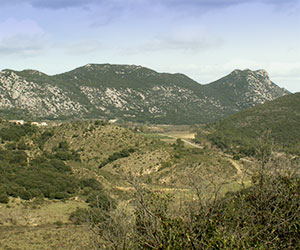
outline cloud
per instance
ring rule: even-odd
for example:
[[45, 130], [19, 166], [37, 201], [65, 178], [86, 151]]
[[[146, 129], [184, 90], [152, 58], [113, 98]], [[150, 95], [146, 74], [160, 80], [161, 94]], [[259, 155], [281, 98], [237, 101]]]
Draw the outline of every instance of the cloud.
[[1, 0], [1, 4], [4, 5], [15, 5], [28, 4], [36, 8], [58, 9], [70, 8], [75, 7], [84, 7], [94, 3], [100, 3], [101, 5], [102, 0], [83, 0], [85, 1], [77, 0]]
[[285, 63], [279, 62], [274, 62], [269, 64], [270, 71], [274, 72], [274, 77], [300, 77], [300, 63], [298, 62], [290, 63], [292, 62], [283, 62]]
[[45, 46], [46, 37], [42, 35], [37, 34], [33, 35], [29, 35], [19, 34], [20, 35], [10, 36], [12, 37], [3, 38], [0, 42], [0, 55], [5, 56], [10, 56], [12, 55], [28, 57], [29, 56], [35, 56], [40, 55], [43, 50]]
[[126, 8], [129, 6], [141, 5], [145, 4], [150, 5], [155, 5], [166, 6], [170, 8], [186, 8], [190, 7], [205, 8], [213, 9], [218, 8], [228, 7], [234, 5], [252, 3], [259, 3], [277, 5], [275, 6], [282, 5], [292, 4], [299, 5], [299, 0], [286, 0], [282, 1], [278, 0], [83, 0], [85, 1], [79, 0], [1, 0], [1, 5], [16, 4], [29, 4], [34, 7], [38, 8], [59, 9], [78, 7], [87, 7], [91, 5], [98, 5], [98, 6], [110, 4], [118, 8]]
[[122, 16], [125, 11], [124, 8], [120, 7], [121, 6], [116, 6], [109, 4], [106, 5], [102, 4], [104, 5], [100, 7], [102, 8], [94, 8], [93, 10], [94, 14], [93, 18], [95, 20], [92, 22], [91, 27], [96, 27], [103, 26], [109, 24], [114, 21], [118, 19]]
[[14, 19], [8, 19], [0, 24], [1, 35], [0, 36], [0, 55], [5, 56], [15, 55], [20, 56], [35, 56], [41, 53], [45, 47], [48, 39], [46, 34], [43, 31], [34, 21], [30, 20], [24, 20], [18, 21]]
[[18, 21], [18, 20], [11, 18], [10, 18], [0, 23], [0, 31], [1, 31], [0, 35], [0, 39], [6, 37], [13, 36], [17, 34], [30, 34], [30, 35], [39, 33], [43, 33], [42, 27], [41, 29], [38, 24], [32, 20], [28, 19]]
[[84, 41], [80, 41], [76, 43], [69, 45], [62, 46], [66, 51], [67, 54], [72, 55], [84, 55], [94, 53], [104, 48], [104, 46], [102, 42], [97, 40], [88, 40]]
[[283, 1], [273, 0], [151, 0], [158, 4], [170, 6], [170, 7], [175, 6], [173, 7], [180, 6], [191, 6], [206, 7], [215, 8], [226, 7], [234, 5], [243, 4], [259, 3], [266, 4], [278, 5], [287, 4], [299, 4], [299, 0], [287, 0]]
[[151, 6], [158, 6], [162, 9], [162, 13], [171, 12], [175, 13], [176, 15], [180, 15], [184, 17], [188, 17], [193, 16], [195, 17], [203, 15], [209, 12], [213, 12], [228, 8], [231, 8], [242, 5], [263, 5], [276, 11], [293, 11], [300, 8], [299, 0], [286, 0], [282, 1], [278, 0], [147, 0], [151, 9]]
[[68, 8], [77, 7], [85, 7], [91, 4], [100, 4], [103, 2], [100, 0], [83, 0], [85, 1], [79, 0], [37, 0], [33, 0], [28, 2], [34, 7], [39, 8], [58, 9]]
[[169, 32], [155, 37], [140, 47], [140, 50], [149, 51], [149, 52], [156, 51], [169, 50], [173, 50], [196, 53], [201, 51], [218, 48], [223, 45], [223, 40], [219, 37], [212, 34], [204, 28], [192, 26], [186, 27], [180, 27]]

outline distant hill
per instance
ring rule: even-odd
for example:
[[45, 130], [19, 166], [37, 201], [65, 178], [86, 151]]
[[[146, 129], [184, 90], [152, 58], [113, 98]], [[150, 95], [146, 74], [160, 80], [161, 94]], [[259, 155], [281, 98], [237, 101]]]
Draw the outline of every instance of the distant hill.
[[264, 71], [236, 70], [230, 74], [210, 84], [202, 85], [182, 74], [159, 73], [145, 67], [129, 65], [89, 64], [62, 74], [50, 76], [35, 70], [26, 70], [22, 71], [4, 70], [0, 72], [0, 113], [2, 117], [13, 119], [53, 120], [88, 119], [119, 119], [129, 121], [174, 124], [210, 123], [218, 120], [225, 116], [290, 93], [270, 81], [268, 74]]
[[238, 151], [248, 149], [256, 146], [263, 134], [269, 131], [270, 135], [270, 143], [273, 142], [275, 149], [295, 154], [300, 154], [300, 132], [299, 128], [300, 120], [300, 93], [290, 95], [281, 97], [277, 99], [235, 114], [217, 123], [215, 127], [215, 131], [210, 135], [212, 141], [219, 146], [225, 148], [232, 148]]
[[288, 94], [289, 92], [279, 87], [273, 82], [270, 79], [268, 74], [265, 70], [261, 70], [253, 71], [247, 69], [245, 70], [235, 70], [228, 75], [216, 81], [209, 84], [203, 86], [205, 90], [206, 95], [213, 97], [218, 100], [222, 106], [227, 108], [228, 113], [232, 113], [232, 109], [236, 111], [249, 108], [249, 107], [264, 103], [264, 102], [273, 100], [281, 96]]

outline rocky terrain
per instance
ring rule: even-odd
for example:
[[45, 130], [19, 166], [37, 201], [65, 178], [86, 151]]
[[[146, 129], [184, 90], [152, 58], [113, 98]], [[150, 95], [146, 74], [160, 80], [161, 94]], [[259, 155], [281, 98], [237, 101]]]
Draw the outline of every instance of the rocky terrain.
[[130, 120], [129, 121], [174, 124], [212, 123], [223, 117], [264, 102], [272, 100], [289, 93], [272, 82], [264, 70], [253, 71], [249, 70], [235, 70], [227, 76], [209, 84], [201, 85], [183, 74], [175, 74], [159, 73], [144, 67], [132, 65], [89, 64], [62, 74], [52, 76], [33, 70], [16, 71], [10, 70], [4, 70], [0, 72], [0, 113], [3, 117], [13, 119], [33, 119], [37, 120], [50, 119], [85, 119], [96, 118]]

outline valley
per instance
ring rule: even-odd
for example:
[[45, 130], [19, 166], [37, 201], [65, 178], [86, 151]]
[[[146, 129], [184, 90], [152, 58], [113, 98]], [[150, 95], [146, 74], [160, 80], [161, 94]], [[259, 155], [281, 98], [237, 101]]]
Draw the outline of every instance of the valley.
[[[42, 176], [33, 174], [32, 163], [38, 160], [43, 165], [42, 157], [51, 159], [48, 164], [56, 158], [55, 164], [65, 163], [67, 172], [58, 172], [66, 173], [65, 178], [69, 175], [67, 167], [72, 169], [73, 176], [81, 182], [92, 179], [100, 183], [105, 193], [118, 202], [120, 207], [133, 207], [130, 201], [134, 198], [135, 189], [130, 180], [133, 178], [137, 180], [145, 187], [157, 192], [174, 196], [174, 204], [183, 199], [189, 199], [195, 195], [190, 183], [191, 179], [198, 175], [205, 179], [204, 175], [217, 177], [218, 182], [223, 183], [222, 193], [239, 189], [239, 185], [236, 180], [238, 173], [231, 159], [227, 159], [213, 149], [206, 149], [193, 142], [194, 132], [187, 130], [189, 126], [155, 126], [159, 133], [150, 133], [134, 132], [134, 128], [129, 129], [99, 121], [74, 122], [39, 128], [35, 125], [23, 124], [15, 124], [2, 121], [0, 130], [2, 135], [1, 153], [6, 155], [13, 154], [25, 154], [27, 161], [13, 163], [9, 156], [1, 158], [2, 164], [2, 171], [7, 171], [5, 165], [7, 161], [16, 166], [16, 170], [21, 172], [25, 180], [14, 179], [13, 175], [2, 176], [2, 184], [0, 189], [9, 195], [7, 201], [1, 196], [2, 203], [0, 207], [0, 222], [2, 233], [0, 237], [0, 246], [4, 249], [32, 249], [32, 245], [38, 248], [48, 249], [76, 246], [80, 246], [80, 249], [86, 249], [93, 244], [92, 233], [85, 224], [76, 226], [71, 218], [73, 213], [81, 209], [86, 210], [92, 208], [86, 197], [93, 191], [87, 188], [65, 194], [61, 193], [53, 194], [41, 194], [39, 190], [45, 184], [39, 183]], [[135, 149], [129, 154], [106, 163], [103, 167], [99, 168], [102, 163], [111, 156], [119, 152], [125, 152], [131, 148]], [[48, 170], [53, 172], [40, 172], [47, 178], [51, 178], [56, 171], [52, 167]], [[19, 189], [16, 184], [25, 186], [26, 193], [15, 194]], [[87, 241], [78, 241], [77, 233], [84, 236]], [[26, 239], [36, 239], [27, 246]], [[211, 190], [208, 184], [205, 188], [208, 195]], [[23, 134], [24, 128], [32, 132]], [[143, 128], [152, 132], [153, 127]], [[14, 183], [7, 182], [6, 177]], [[23, 147], [19, 146], [22, 141]], [[22, 167], [18, 170], [20, 163]], [[21, 238], [16, 236], [22, 234]]]
[[[218, 100], [223, 100], [217, 111], [223, 110], [221, 115], [210, 120], [198, 120], [197, 113], [185, 113], [194, 117], [191, 121], [185, 116], [177, 115], [164, 124], [145, 115], [145, 123], [138, 119], [119, 119], [115, 112], [101, 119], [85, 116], [79, 104], [64, 103], [70, 115], [61, 110], [67, 116], [59, 117], [60, 105], [52, 109], [57, 118], [35, 113], [35, 122], [30, 122], [25, 116], [15, 116], [19, 111], [15, 109], [16, 113], [7, 110], [10, 118], [4, 116], [0, 124], [0, 249], [194, 249], [247, 249], [252, 248], [269, 249], [266, 244], [276, 237], [280, 237], [280, 241], [271, 241], [273, 249], [298, 244], [299, 222], [299, 140], [299, 94], [289, 94], [273, 85], [264, 71], [237, 70], [220, 80], [200, 88], [207, 89], [206, 94], [218, 93]], [[75, 70], [76, 80], [89, 79], [89, 88], [98, 88], [92, 79], [113, 80], [121, 88], [125, 82], [119, 76], [126, 78], [130, 74], [134, 76], [130, 82], [132, 88], [139, 84], [135, 77], [151, 77], [165, 81], [167, 85], [175, 79], [187, 80], [185, 76], [160, 74], [144, 68], [104, 65], [89, 65]], [[62, 89], [70, 89], [66, 84], [74, 75], [74, 71], [51, 77], [35, 71], [1, 73], [17, 81], [23, 77], [28, 88], [35, 89], [34, 81], [40, 81], [39, 90], [45, 94], [50, 89], [47, 82], [56, 79]], [[124, 93], [109, 92], [109, 100], [122, 109]], [[15, 83], [5, 81], [17, 88], [11, 94], [14, 100], [18, 100], [28, 93], [28, 89], [19, 88]], [[82, 96], [75, 94], [78, 86], [74, 83], [72, 95], [86, 103]], [[244, 93], [248, 103], [243, 104], [238, 93]], [[193, 91], [201, 85], [188, 80]], [[117, 69], [123, 72], [111, 78], [111, 72]], [[225, 103], [242, 109], [224, 109]], [[147, 104], [145, 92], [139, 97]], [[145, 81], [145, 86], [153, 88], [152, 82]], [[250, 95], [251, 91], [260, 94], [260, 98]], [[178, 105], [187, 108], [180, 98]], [[38, 107], [34, 100], [32, 112]], [[172, 91], [163, 87], [156, 90]], [[235, 95], [226, 86], [233, 87]], [[74, 119], [73, 104], [77, 113]], [[238, 86], [234, 83], [237, 79], [241, 82]], [[93, 78], [86, 78], [87, 71]], [[183, 99], [186, 92], [179, 92]], [[155, 100], [162, 101], [159, 94]], [[211, 116], [212, 109], [205, 115]], [[110, 78], [103, 78], [108, 73]]]

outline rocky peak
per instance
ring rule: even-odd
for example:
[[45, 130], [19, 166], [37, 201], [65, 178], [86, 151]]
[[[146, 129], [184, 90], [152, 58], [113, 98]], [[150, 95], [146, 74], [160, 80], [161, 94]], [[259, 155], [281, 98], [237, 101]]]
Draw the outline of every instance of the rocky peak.
[[250, 86], [248, 87], [260, 88], [264, 86], [265, 87], [272, 87], [272, 85], [274, 85], [270, 79], [269, 75], [266, 70], [262, 69], [257, 70], [253, 71], [249, 69], [242, 70], [236, 69], [227, 76], [228, 82], [234, 82], [239, 85], [243, 84], [246, 87]]
[[254, 76], [258, 76], [266, 78], [269, 78], [269, 75], [266, 70], [262, 69], [256, 70], [254, 71], [249, 69], [239, 70], [241, 69], [236, 69], [230, 73], [229, 76], [239, 76], [241, 77], [250, 75]]
[[254, 71], [254, 73], [262, 77], [269, 79], [269, 75], [267, 71], [263, 69], [258, 70]]
[[268, 74], [265, 70], [261, 69], [255, 71], [248, 69], [242, 70], [236, 69], [228, 75], [206, 86], [207, 93], [212, 94], [219, 99], [224, 106], [230, 102], [233, 106], [235, 110], [239, 110], [250, 107], [269, 101], [273, 100], [279, 97], [290, 93], [286, 90], [281, 88], [271, 81]]
[[255, 105], [259, 103], [263, 103], [266, 101], [270, 101], [275, 99], [280, 96], [288, 94], [289, 92], [279, 87], [274, 83], [271, 81], [269, 75], [266, 70], [262, 69], [254, 71], [247, 69], [243, 71], [242, 70], [241, 76], [244, 87], [247, 89], [244, 94], [246, 99], [245, 98], [246, 102], [253, 103], [252, 105]]

